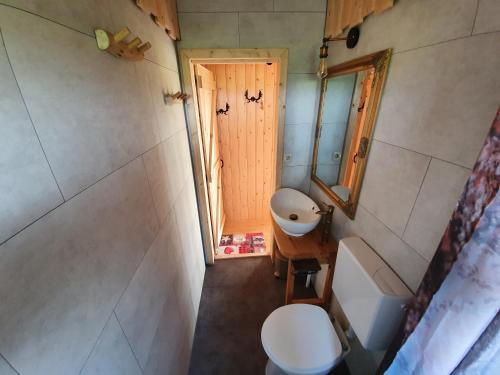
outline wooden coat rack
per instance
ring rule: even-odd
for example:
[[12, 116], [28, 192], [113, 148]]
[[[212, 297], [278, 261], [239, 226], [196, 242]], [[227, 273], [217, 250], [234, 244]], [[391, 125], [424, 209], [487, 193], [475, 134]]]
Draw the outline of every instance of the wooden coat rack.
[[164, 103], [167, 104], [170, 102], [184, 102], [188, 97], [188, 95], [184, 93], [180, 92], [172, 93], [167, 93], [163, 92]]
[[144, 59], [144, 52], [151, 48], [151, 44], [148, 42], [143, 43], [138, 36], [129, 42], [124, 41], [131, 33], [129, 29], [125, 27], [117, 33], [113, 34], [103, 29], [95, 29], [95, 34], [97, 42], [98, 48], [108, 52], [116, 57], [136, 61]]

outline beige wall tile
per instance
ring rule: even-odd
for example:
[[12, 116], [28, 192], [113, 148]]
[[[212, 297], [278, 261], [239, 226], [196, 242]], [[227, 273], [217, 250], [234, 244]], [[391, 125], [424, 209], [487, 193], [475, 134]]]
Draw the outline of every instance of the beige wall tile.
[[9, 364], [0, 356], [0, 374], [5, 375], [17, 375], [17, 371], [16, 373]]
[[2, 0], [1, 3], [25, 10], [66, 26], [80, 31], [89, 35], [93, 35], [95, 27], [110, 27], [111, 23], [110, 14], [107, 8], [107, 4], [101, 0], [80, 0], [76, 1], [58, 0]]
[[391, 229], [397, 235], [402, 236], [404, 230], [430, 161], [430, 157], [380, 142], [373, 141], [370, 151], [360, 197], [360, 203], [375, 216]]
[[[358, 205], [355, 220], [349, 219], [340, 209], [336, 208], [334, 212], [331, 236], [338, 241], [343, 238], [351, 236], [356, 236], [361, 238], [370, 245], [413, 291], [416, 290], [427, 268], [427, 261], [378, 219], [361, 205]], [[312, 181], [311, 186], [311, 196], [318, 203], [322, 201], [331, 204], [331, 200]], [[318, 287], [324, 285], [322, 279], [325, 275], [320, 275], [318, 282]]]
[[319, 62], [319, 48], [323, 34], [324, 21], [325, 17], [325, 13], [240, 13], [239, 18], [240, 48], [289, 48], [289, 54], [288, 73], [314, 73], [317, 71]]
[[440, 1], [428, 0], [399, 0], [394, 7], [380, 14], [368, 16], [362, 24], [360, 38], [357, 46], [353, 49], [347, 49], [344, 42], [330, 43], [331, 48], [329, 54], [328, 65], [333, 65], [374, 52], [388, 48], [392, 48], [397, 52], [425, 46], [470, 35], [472, 30], [478, 0], [444, 0]]
[[274, 0], [274, 10], [280, 12], [290, 11], [297, 12], [326, 12], [327, 0]]
[[142, 372], [138, 364], [123, 332], [114, 314], [111, 314], [111, 316], [106, 324], [92, 353], [84, 367], [80, 373], [82, 375], [96, 375], [100, 374], [113, 375], [142, 375]]
[[286, 116], [285, 120], [286, 124], [315, 124], [319, 99], [320, 82], [315, 74], [289, 74], [287, 84], [286, 111]]
[[69, 198], [156, 144], [159, 139], [156, 121], [147, 83], [137, 75], [136, 63], [120, 61], [96, 48], [94, 39], [37, 17], [11, 8], [1, 7], [0, 22], [6, 47], [28, 108], [51, 166], [65, 198]]
[[63, 202], [63, 200], [39, 142], [20, 93], [5, 52], [0, 35], [0, 160], [0, 244], [8, 238], [47, 212]]
[[311, 182], [310, 178], [311, 170], [311, 166], [284, 166], [282, 169], [281, 183], [281, 187], [287, 187], [296, 189], [308, 194], [310, 188]]
[[141, 367], [145, 368], [162, 313], [165, 301], [173, 283], [177, 277], [179, 270], [175, 265], [181, 262], [177, 241], [175, 239], [175, 221], [172, 211], [165, 221], [134, 276], [121, 298], [115, 310], [118, 319]]
[[204, 0], [182, 0], [178, 2], [178, 8], [179, 12], [233, 12], [237, 11], [241, 12], [256, 11], [273, 11], [273, 0], [255, 0], [251, 1], [245, 0], [212, 0], [208, 1]]
[[0, 307], [0, 352], [6, 356], [21, 374], [68, 374], [77, 373], [83, 365], [115, 305], [137, 268], [158, 229], [158, 225], [142, 162], [137, 159], [109, 176], [50, 213], [0, 247], [0, 293], [2, 300]]
[[497, 0], [478, 0], [479, 2], [478, 9], [473, 32], [475, 34], [487, 32], [500, 31], [500, 2]]
[[284, 155], [291, 155], [291, 160], [287, 161], [284, 157], [283, 164], [287, 166], [306, 165], [311, 165], [312, 154], [312, 150], [314, 139], [315, 126], [312, 124], [298, 124], [294, 125], [289, 125], [285, 126], [284, 147]]
[[143, 157], [157, 212], [161, 222], [163, 221], [174, 204], [182, 189], [186, 180], [191, 173], [191, 165], [189, 157], [189, 147], [185, 130], [181, 130], [166, 140], [145, 153]]
[[179, 44], [179, 48], [238, 48], [239, 44], [238, 29], [238, 13], [179, 13], [179, 21], [181, 33], [181, 40]]
[[420, 253], [423, 257], [429, 261], [431, 260], [449, 221], [471, 171], [468, 169], [435, 159], [432, 159], [424, 181], [411, 215], [406, 229], [403, 238], [406, 242]]
[[144, 63], [137, 65], [140, 77], [147, 77], [149, 87], [157, 118], [159, 130], [159, 135], [161, 140], [165, 140], [180, 130], [186, 128], [184, 113], [182, 102], [165, 102], [163, 97], [164, 93], [175, 93], [181, 91], [180, 82], [178, 73], [153, 63], [144, 61]]
[[[186, 373], [205, 268], [191, 169], [191, 163], [182, 105], [164, 106], [162, 91], [179, 91], [175, 43], [129, 0], [105, 1], [85, 12], [93, 1], [67, 2], [43, 0], [38, 2], [22, 1], [25, 9], [91, 35], [94, 26], [103, 26], [113, 32], [125, 25], [154, 47], [146, 53], [146, 61], [136, 63], [120, 60], [98, 50], [93, 38], [29, 13], [0, 5], [0, 25], [13, 66], [30, 111], [58, 178], [63, 182], [63, 193], [71, 199], [0, 246], [0, 296], [0, 351], [24, 374], [77, 374], [88, 358], [83, 373], [134, 374], [141, 371], [128, 344], [129, 338], [148, 373]], [[9, 164], [4, 174], [0, 162], [0, 186], [7, 177], [22, 185], [22, 199], [13, 199], [17, 207], [30, 203], [29, 209], [52, 208], [51, 175], [12, 76], [9, 81], [2, 66], [4, 51], [0, 47], [0, 124], [17, 126], [5, 139], [20, 150], [17, 154], [2, 146], [2, 157], [9, 151]], [[128, 285], [118, 310], [130, 337], [125, 337], [114, 315], [105, 323]], [[162, 216], [164, 229], [144, 258], [159, 229], [158, 216]], [[179, 221], [173, 221], [173, 202], [178, 202]], [[38, 217], [36, 211], [29, 211], [25, 226]], [[0, 355], [0, 374], [8, 371]], [[148, 187], [147, 165], [153, 183]], [[179, 232], [188, 239], [181, 246]], [[7, 192], [10, 202], [15, 193]], [[139, 158], [148, 149], [151, 153]], [[11, 111], [3, 110], [4, 103]], [[53, 181], [57, 199], [59, 194]]]
[[375, 131], [375, 138], [390, 143], [471, 168], [475, 162], [498, 106], [498, 92], [500, 92], [500, 76], [497, 68], [500, 64], [500, 55], [497, 51], [500, 44], [500, 32], [471, 37], [395, 55], [390, 68]]
[[415, 292], [428, 266], [428, 262], [409, 246], [391, 231], [380, 221], [370, 213], [360, 204], [357, 210], [355, 221], [347, 220], [344, 230], [344, 236], [357, 236], [361, 238], [381, 256], [384, 260], [399, 276], [407, 285], [411, 290]]
[[173, 186], [175, 182], [170, 180], [169, 176], [167, 173], [169, 162], [167, 152], [168, 149], [164, 141], [144, 154], [143, 157], [144, 163], [146, 170], [156, 211], [160, 222], [163, 222], [174, 203], [176, 191]]
[[189, 296], [180, 284], [176, 283], [173, 286], [173, 292], [169, 294], [165, 302], [154, 340], [152, 346], [148, 362], [144, 370], [144, 375], [186, 374], [189, 366], [190, 350], [193, 340], [195, 316]]
[[175, 202], [174, 208], [177, 226], [177, 235], [180, 240], [181, 251], [185, 275], [187, 276], [187, 284], [189, 285], [191, 300], [193, 310], [197, 315], [205, 269], [204, 253], [201, 240], [198, 212], [196, 204], [194, 185], [189, 178], [182, 188], [181, 192]]

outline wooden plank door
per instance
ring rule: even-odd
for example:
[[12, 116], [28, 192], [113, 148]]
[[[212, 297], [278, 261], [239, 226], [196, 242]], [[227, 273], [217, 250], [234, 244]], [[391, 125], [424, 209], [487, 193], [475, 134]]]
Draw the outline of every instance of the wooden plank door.
[[[276, 161], [276, 142], [277, 114], [278, 64], [254, 63], [246, 64], [208, 64], [204, 66], [215, 75], [217, 88], [217, 108], [224, 109], [227, 103], [230, 108], [226, 115], [217, 115], [220, 143], [220, 153], [224, 162], [222, 179], [224, 206], [227, 225], [240, 227], [249, 223], [256, 224], [270, 223], [270, 200], [275, 187]], [[263, 95], [259, 102], [247, 102], [244, 96], [247, 89], [249, 96], [258, 96], [260, 91]]]
[[205, 165], [206, 179], [208, 189], [211, 224], [215, 249], [218, 246], [222, 233], [225, 217], [222, 196], [222, 172], [223, 162], [220, 156], [219, 149], [219, 139], [216, 115], [217, 90], [215, 77], [212, 72], [200, 65], [196, 65], [195, 68], [198, 103], [203, 153]]

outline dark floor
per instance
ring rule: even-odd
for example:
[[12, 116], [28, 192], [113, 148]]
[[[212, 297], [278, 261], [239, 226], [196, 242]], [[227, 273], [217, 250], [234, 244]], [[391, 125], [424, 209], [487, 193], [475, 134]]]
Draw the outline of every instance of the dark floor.
[[[284, 304], [285, 281], [276, 279], [273, 275], [273, 267], [269, 257], [258, 257], [215, 261], [215, 265], [207, 268], [205, 276], [190, 366], [190, 375], [224, 375], [228, 374], [249, 375], [257, 375], [264, 374], [267, 357], [261, 345], [260, 333], [263, 322], [270, 313]], [[296, 289], [296, 296], [301, 297], [315, 296], [313, 288], [305, 289], [303, 280], [297, 280]], [[340, 375], [349, 374], [346, 365], [342, 364], [331, 374]]]

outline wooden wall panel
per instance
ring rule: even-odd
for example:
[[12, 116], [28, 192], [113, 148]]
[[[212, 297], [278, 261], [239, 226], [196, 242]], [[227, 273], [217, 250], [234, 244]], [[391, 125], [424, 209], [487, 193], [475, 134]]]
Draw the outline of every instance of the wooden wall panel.
[[158, 26], [162, 27], [173, 40], [180, 40], [180, 32], [178, 20], [176, 0], [134, 0], [135, 4], [146, 13], [150, 14], [152, 19]]
[[[217, 101], [217, 108], [225, 108], [227, 102], [230, 107], [228, 114], [218, 116], [220, 150], [224, 165], [222, 172], [223, 197], [226, 216], [226, 221], [233, 223], [242, 222], [263, 223], [269, 220], [269, 203], [275, 183], [276, 155], [275, 143], [277, 104], [277, 65], [258, 64], [222, 64], [206, 65], [216, 76], [218, 96]], [[260, 103], [247, 103], [244, 97], [245, 89], [250, 96], [258, 96], [259, 89], [264, 93]]]
[[340, 35], [348, 28], [361, 24], [364, 18], [372, 13], [379, 13], [394, 6], [394, 0], [328, 0], [327, 12], [325, 26], [325, 37], [335, 37]]

